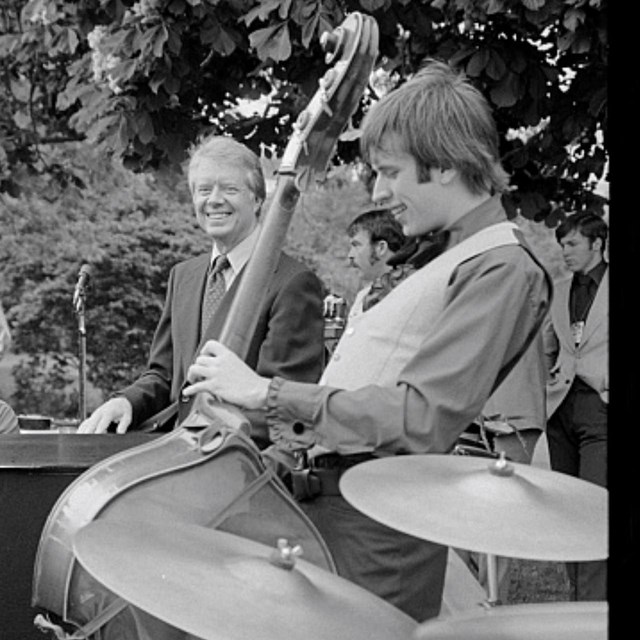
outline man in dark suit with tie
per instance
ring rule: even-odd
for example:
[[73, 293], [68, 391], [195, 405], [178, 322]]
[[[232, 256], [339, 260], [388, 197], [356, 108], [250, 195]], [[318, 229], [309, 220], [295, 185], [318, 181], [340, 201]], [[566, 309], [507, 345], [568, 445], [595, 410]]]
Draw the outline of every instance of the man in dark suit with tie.
[[[198, 224], [213, 241], [212, 252], [179, 263], [171, 270], [164, 308], [153, 339], [147, 369], [136, 381], [100, 406], [79, 427], [80, 433], [103, 433], [115, 422], [118, 434], [154, 421], [164, 430], [175, 423], [177, 401], [189, 367], [205, 341], [219, 336], [246, 264], [258, 239], [261, 208], [266, 197], [266, 188], [259, 158], [245, 146], [230, 138], [216, 136], [205, 139], [192, 153], [189, 164], [188, 179]], [[283, 252], [262, 306], [256, 310], [258, 321], [246, 357], [246, 363], [262, 375], [278, 375], [303, 382], [317, 382], [323, 366], [323, 347], [322, 286], [317, 276]], [[260, 440], [263, 434], [259, 415], [250, 415], [253, 436]]]

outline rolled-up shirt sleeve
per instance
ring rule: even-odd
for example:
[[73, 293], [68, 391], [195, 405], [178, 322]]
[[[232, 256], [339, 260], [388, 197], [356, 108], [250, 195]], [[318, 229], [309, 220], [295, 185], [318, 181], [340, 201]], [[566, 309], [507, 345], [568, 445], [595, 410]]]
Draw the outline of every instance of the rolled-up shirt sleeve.
[[549, 304], [551, 292], [546, 274], [522, 247], [508, 246], [494, 249], [461, 264], [454, 273], [448, 287], [443, 311], [436, 322], [424, 330], [425, 337], [392, 388], [372, 385], [349, 391], [318, 385], [297, 383], [276, 379], [270, 387], [267, 415], [272, 440], [285, 448], [294, 449], [319, 444], [343, 454], [345, 444], [388, 453], [447, 452], [453, 447], [461, 432], [476, 418], [495, 386], [508, 372], [539, 329]]

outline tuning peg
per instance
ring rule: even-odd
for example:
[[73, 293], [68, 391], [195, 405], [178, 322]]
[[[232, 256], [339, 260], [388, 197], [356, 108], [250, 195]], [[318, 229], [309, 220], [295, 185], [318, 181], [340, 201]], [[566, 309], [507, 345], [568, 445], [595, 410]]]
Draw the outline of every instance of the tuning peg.
[[325, 92], [331, 88], [335, 81], [337, 75], [335, 69], [331, 68], [326, 71], [326, 72], [319, 80], [319, 85], [321, 89]]
[[344, 37], [344, 31], [340, 26], [331, 32], [325, 31], [320, 38], [320, 42], [321, 46], [325, 52], [325, 63], [330, 64], [336, 56], [341, 53]]
[[308, 111], [306, 110], [301, 111], [298, 116], [293, 126], [295, 132], [298, 133], [302, 132], [308, 124], [310, 116]]

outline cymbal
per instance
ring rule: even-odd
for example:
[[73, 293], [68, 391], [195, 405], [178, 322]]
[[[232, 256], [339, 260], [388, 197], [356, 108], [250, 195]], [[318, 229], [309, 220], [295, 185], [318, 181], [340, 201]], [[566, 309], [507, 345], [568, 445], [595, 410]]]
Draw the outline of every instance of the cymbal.
[[414, 640], [458, 640], [462, 637], [466, 640], [546, 640], [554, 638], [565, 640], [606, 640], [608, 636], [608, 604], [602, 600], [594, 602], [559, 602], [510, 605], [488, 608], [476, 612], [465, 613], [451, 618], [428, 621], [419, 625], [414, 635]]
[[340, 479], [340, 489], [346, 500], [366, 515], [388, 526], [423, 539], [453, 547], [488, 554], [542, 561], [583, 561], [603, 559], [608, 556], [608, 490], [565, 474], [523, 464], [465, 456], [426, 454], [393, 456], [365, 462], [349, 469]]
[[107, 588], [136, 607], [174, 627], [203, 639], [245, 640], [249, 638], [264, 640], [304, 637], [314, 640], [367, 640], [410, 639], [418, 624], [413, 619], [373, 594], [338, 576], [296, 557], [297, 549], [282, 544], [279, 550], [235, 535], [190, 524], [178, 523], [163, 525], [147, 522], [125, 522], [97, 520], [78, 531], [74, 540], [74, 551], [80, 564]]

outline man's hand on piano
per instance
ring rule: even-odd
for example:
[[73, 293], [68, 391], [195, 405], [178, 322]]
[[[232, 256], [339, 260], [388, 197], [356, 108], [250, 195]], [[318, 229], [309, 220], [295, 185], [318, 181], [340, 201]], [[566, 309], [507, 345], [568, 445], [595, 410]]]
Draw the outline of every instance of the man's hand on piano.
[[80, 424], [77, 433], [106, 433], [111, 423], [117, 423], [116, 433], [122, 434], [126, 432], [132, 421], [132, 407], [130, 401], [123, 397], [116, 397], [109, 400], [96, 409], [93, 413]]

